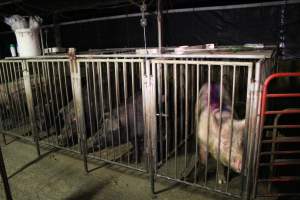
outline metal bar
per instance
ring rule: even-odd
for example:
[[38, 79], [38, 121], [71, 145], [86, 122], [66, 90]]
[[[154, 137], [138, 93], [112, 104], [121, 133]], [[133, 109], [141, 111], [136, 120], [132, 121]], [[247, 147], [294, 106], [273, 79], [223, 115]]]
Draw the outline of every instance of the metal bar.
[[211, 65], [208, 65], [208, 93], [207, 97], [208, 107], [208, 116], [207, 130], [206, 150], [206, 154], [205, 167], [205, 178], [204, 183], [206, 187], [207, 185], [208, 168], [208, 162], [209, 154], [208, 149], [209, 151], [209, 140], [210, 126], [210, 122], [211, 106], [211, 74]]
[[[232, 100], [231, 109], [231, 115], [230, 119], [231, 123], [230, 128], [230, 140], [229, 153], [229, 157], [228, 166], [231, 166], [231, 158], [232, 148], [233, 132], [233, 128], [234, 112], [235, 100], [234, 102], [235, 97], [235, 93], [236, 79], [236, 67], [234, 64], [233, 69], [233, 76], [232, 89], [232, 93], [231, 102]], [[226, 192], [228, 192], [229, 186], [229, 179], [230, 167], [228, 167], [227, 172], [227, 176], [226, 181], [227, 179], [226, 188]]]
[[[115, 92], [116, 108], [117, 114], [118, 134], [118, 138], [119, 144], [117, 145], [118, 147], [118, 154], [120, 154], [121, 135], [120, 128], [121, 130], [120, 117], [120, 108], [119, 110], [120, 102], [119, 98], [120, 96], [120, 91], [119, 86], [120, 88], [119, 81], [119, 73], [118, 62], [114, 62], [115, 81]], [[129, 155], [128, 157], [128, 165], [129, 163]], [[128, 139], [127, 142], [128, 144]], [[128, 133], [128, 131], [126, 132]], [[126, 135], [128, 136], [128, 134]]]
[[[126, 62], [123, 62], [123, 75], [124, 95], [124, 99], [125, 115], [125, 122], [126, 130], [127, 144], [129, 144], [129, 130], [128, 119], [128, 115], [127, 100], [128, 96], [127, 79], [127, 71]], [[128, 152], [128, 157], [127, 160], [129, 165], [130, 162], [130, 155]], [[131, 78], [134, 79], [134, 77]], [[137, 148], [136, 145], [135, 148]]]
[[264, 115], [268, 115], [281, 114], [298, 114], [300, 113], [300, 109], [292, 109], [290, 110], [286, 110], [272, 111], [266, 111], [265, 110]]
[[217, 164], [216, 177], [216, 181], [215, 188], [217, 187], [218, 183], [219, 176], [220, 154], [221, 137], [222, 125], [222, 119], [223, 101], [223, 65], [221, 65], [220, 68], [220, 90], [219, 105], [220, 119], [219, 124], [219, 128], [218, 133], [219, 131], [218, 138], [218, 142], [217, 159]]
[[168, 164], [169, 146], [169, 139], [170, 139], [168, 131], [169, 127], [169, 112], [168, 105], [169, 107], [168, 98], [169, 93], [168, 91], [169, 87], [168, 74], [168, 68], [167, 64], [164, 64], [164, 87], [165, 85], [164, 91], [165, 89], [164, 93], [165, 101], [164, 99], [165, 107], [165, 116], [166, 114], [165, 121], [165, 136], [166, 144], [165, 146], [166, 156], [165, 160], [167, 168], [168, 170]]
[[69, 50], [69, 55], [71, 71], [71, 82], [73, 90], [74, 103], [74, 107], [76, 112], [76, 116], [77, 126], [80, 148], [82, 154], [84, 167], [85, 171], [88, 172], [87, 155], [87, 146], [85, 114], [83, 98], [82, 85], [82, 76], [80, 68], [80, 64], [77, 62], [75, 54], [76, 50], [71, 48]]
[[[162, 163], [163, 159], [163, 138], [162, 134], [163, 128], [163, 122], [162, 117], [163, 119], [162, 100], [163, 96], [162, 87], [163, 76], [162, 71], [162, 65], [160, 64], [156, 64], [158, 65], [155, 65], [157, 69], [157, 88], [158, 100], [158, 104], [159, 120], [158, 118], [159, 128], [158, 132], [159, 134], [159, 148], [160, 160]], [[157, 166], [156, 167], [157, 169]]]
[[296, 150], [294, 151], [275, 151], [265, 152], [261, 152], [260, 155], [272, 155], [272, 154], [276, 155], [277, 153], [277, 155], [284, 154], [300, 154], [300, 150]]
[[[195, 162], [194, 169], [195, 167], [194, 176], [194, 182], [196, 185], [198, 174], [198, 168], [197, 164], [199, 159], [198, 157], [199, 153], [198, 154], [199, 149], [198, 142], [198, 134], [199, 134], [197, 129], [199, 121], [199, 117], [198, 114], [195, 114], [195, 127], [191, 127], [195, 129], [196, 129], [195, 132]], [[196, 65], [196, 109], [198, 109], [199, 104], [198, 99], [200, 87], [200, 65]], [[194, 111], [195, 113], [197, 112], [195, 111]]]
[[[97, 87], [96, 87], [98, 83], [97, 81], [96, 83], [96, 77], [95, 66], [95, 62], [92, 62], [92, 68], [93, 82], [94, 88], [93, 86], [94, 100], [95, 109], [96, 121], [96, 132], [98, 131], [100, 127], [99, 122], [100, 124], [99, 113], [99, 107], [97, 97]], [[99, 155], [101, 158], [101, 151], [100, 142], [98, 142], [100, 148], [99, 149]], [[99, 141], [100, 136], [101, 135], [97, 134], [98, 140]], [[94, 153], [95, 150], [94, 149], [94, 144], [92, 144], [93, 148], [92, 148]], [[95, 137], [93, 136], [91, 135], [91, 137]], [[104, 123], [104, 118], [103, 121]], [[102, 109], [104, 109], [103, 107]]]
[[280, 128], [289, 129], [295, 129], [300, 128], [300, 125], [267, 125], [262, 128], [264, 129], [275, 129], [273, 128], [282, 129]]
[[162, 52], [162, 15], [161, 0], [157, 0], [157, 24], [158, 40], [158, 49], [159, 49], [158, 51], [160, 55]]
[[177, 65], [175, 64], [173, 64], [173, 70], [174, 76], [173, 74], [174, 80], [174, 134], [175, 140], [174, 138], [175, 145], [174, 143], [175, 151], [175, 179], [177, 179], [177, 149], [178, 151], [177, 147], [178, 131], [177, 118], [178, 114], [177, 107], [178, 102], [177, 97]]
[[[138, 151], [139, 151], [137, 142], [137, 122], [136, 111], [135, 94], [135, 81], [134, 68], [134, 64], [135, 63], [131, 62], [131, 78], [132, 92], [132, 96], [133, 112], [133, 122], [134, 127], [133, 131], [134, 135], [135, 151], [135, 164], [137, 168], [138, 166], [138, 157], [139, 159]], [[140, 73], [139, 76], [141, 76]], [[143, 105], [138, 105], [141, 106]]]
[[35, 143], [38, 156], [40, 156], [39, 136], [39, 134], [36, 127], [36, 119], [34, 107], [33, 97], [32, 93], [32, 89], [31, 85], [29, 68], [28, 63], [24, 62], [22, 63], [23, 77], [24, 85], [26, 96], [27, 104], [29, 115], [30, 120], [31, 128], [33, 135]]
[[[109, 112], [109, 117], [111, 122], [113, 121], [112, 118], [112, 105], [111, 90], [111, 86], [110, 73], [110, 69], [109, 62], [106, 63], [107, 71], [108, 91], [108, 96]], [[112, 129], [113, 131], [112, 123], [110, 123], [110, 131], [112, 139], [112, 148], [114, 148], [114, 142], [113, 133]], [[115, 159], [115, 150], [113, 153], [114, 161]], [[118, 119], [119, 121], [119, 118]]]
[[[183, 13], [194, 12], [208, 11], [219, 10], [238, 9], [251, 8], [259, 7], [280, 6], [286, 4], [296, 4], [300, 3], [300, 1], [298, 0], [290, 0], [288, 1], [275, 1], [259, 3], [243, 4], [231, 5], [219, 6], [199, 7], [193, 8], [175, 9], [163, 10], [162, 13], [165, 14]], [[140, 13], [135, 13], [131, 14], [127, 14], [111, 16], [94, 18], [90, 19], [78, 20], [66, 22], [59, 23], [60, 26], [65, 26], [69, 25], [87, 23], [99, 21], [103, 21], [120, 19], [127, 18], [136, 17], [140, 17], [143, 15]], [[43, 28], [49, 28], [54, 26], [54, 24], [48, 24], [50, 25], [45, 25], [41, 27]], [[11, 33], [11, 31], [1, 32], [0, 34]], [[150, 13], [146, 12], [145, 15], [150, 15]], [[156, 10], [153, 14], [157, 14]]]
[[300, 97], [300, 93], [288, 93], [290, 94], [282, 93], [284, 94], [280, 93], [282, 94], [267, 94], [266, 97], [269, 98], [280, 98], [295, 97]]
[[[101, 62], [97, 62], [97, 65], [99, 77], [99, 85], [100, 95], [100, 99], [102, 110], [101, 108], [102, 113], [100, 114], [102, 114], [102, 118], [104, 122], [103, 124], [104, 136], [104, 145], [106, 149], [107, 147], [107, 129], [105, 121], [105, 115], [104, 98], [103, 82], [102, 69]], [[107, 152], [106, 156], [108, 159], [108, 151], [105, 152]], [[98, 143], [100, 144], [99, 137], [98, 139]]]
[[[189, 111], [188, 106], [189, 108], [189, 101], [188, 103], [189, 97], [188, 98], [189, 92], [189, 78], [188, 74], [189, 70], [188, 69], [188, 65], [185, 65], [185, 162], [185, 169], [187, 169], [187, 161], [188, 145], [188, 141], [189, 123]], [[184, 177], [184, 181], [186, 179], [185, 175]]]

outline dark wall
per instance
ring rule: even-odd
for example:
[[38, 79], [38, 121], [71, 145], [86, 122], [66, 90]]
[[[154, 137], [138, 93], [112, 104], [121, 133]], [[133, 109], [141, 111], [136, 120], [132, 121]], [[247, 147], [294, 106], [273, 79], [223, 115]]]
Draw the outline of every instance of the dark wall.
[[[281, 6], [269, 7], [207, 11], [185, 13], [169, 14], [165, 14], [163, 23], [164, 41], [164, 46], [193, 45], [208, 43], [215, 43], [219, 45], [234, 45], [248, 43], [278, 44], [279, 40], [280, 20]], [[144, 46], [143, 34], [143, 30], [140, 24], [140, 17], [135, 18], [129, 18], [114, 20], [102, 21], [79, 24], [61, 26], [62, 38], [63, 47], [75, 47], [79, 50], [106, 48], [139, 47]], [[300, 5], [289, 5], [287, 11], [286, 20], [285, 35], [287, 48], [284, 51], [287, 57], [296, 57], [300, 58], [300, 11]], [[147, 32], [147, 46], [157, 46], [157, 28], [155, 15], [147, 17], [148, 21]], [[13, 42], [13, 36], [3, 35], [3, 33], [0, 37], [1, 50], [9, 47], [9, 43]], [[48, 46], [55, 46], [52, 30], [53, 29], [49, 29], [48, 35]]]

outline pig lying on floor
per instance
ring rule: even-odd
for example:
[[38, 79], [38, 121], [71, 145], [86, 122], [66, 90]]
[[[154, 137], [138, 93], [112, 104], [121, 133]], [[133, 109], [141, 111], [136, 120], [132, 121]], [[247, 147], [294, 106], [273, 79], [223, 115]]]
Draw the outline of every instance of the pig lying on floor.
[[[208, 84], [204, 84], [201, 88], [197, 100], [195, 112], [197, 121], [196, 126], [196, 132], [198, 136], [199, 142], [198, 141], [199, 146], [200, 160], [203, 165], [206, 161], [207, 150], [213, 158], [217, 160], [218, 158], [218, 148], [220, 148], [219, 158], [218, 183], [222, 184], [226, 182], [224, 171], [224, 166], [229, 167], [237, 173], [241, 173], [243, 150], [243, 141], [245, 125], [245, 120], [239, 120], [233, 119], [232, 124], [231, 121], [232, 109], [230, 96], [228, 91], [223, 86], [222, 110], [220, 110], [220, 85], [212, 83], [210, 91], [210, 105], [208, 105], [208, 95], [209, 89]], [[229, 164], [230, 144], [232, 144], [231, 149], [230, 163]], [[218, 141], [220, 136], [220, 142]], [[221, 124], [221, 130], [220, 127], [220, 122]]]

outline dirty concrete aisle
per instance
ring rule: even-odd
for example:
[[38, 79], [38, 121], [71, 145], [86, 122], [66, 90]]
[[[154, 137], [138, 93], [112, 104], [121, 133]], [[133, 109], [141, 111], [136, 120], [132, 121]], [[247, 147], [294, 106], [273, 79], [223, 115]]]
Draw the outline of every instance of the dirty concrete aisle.
[[[8, 138], [9, 144], [4, 146], [1, 136], [1, 144], [3, 152], [12, 192], [15, 200], [80, 200], [84, 199], [91, 200], [121, 200], [129, 199], [133, 200], [148, 199], [177, 200], [175, 199], [196, 200], [215, 200], [224, 199], [224, 197], [216, 196], [200, 190], [190, 187], [178, 185], [171, 187], [170, 183], [159, 180], [156, 188], [163, 191], [154, 197], [150, 194], [148, 176], [144, 174], [116, 166], [106, 165], [102, 163], [89, 163], [89, 168], [93, 170], [87, 175], [83, 169], [83, 163], [78, 156], [66, 154], [65, 152], [57, 151], [47, 148], [42, 151], [43, 157], [37, 161], [35, 147], [30, 144]], [[0, 199], [5, 199], [3, 189], [2, 183], [0, 183]]]

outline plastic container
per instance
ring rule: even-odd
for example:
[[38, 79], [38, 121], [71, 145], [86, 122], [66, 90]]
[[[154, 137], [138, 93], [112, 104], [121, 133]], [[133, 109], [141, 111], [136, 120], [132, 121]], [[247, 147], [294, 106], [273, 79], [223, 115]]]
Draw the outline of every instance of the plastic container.
[[16, 57], [17, 55], [16, 49], [14, 44], [10, 44], [10, 48], [11, 54], [12, 57]]
[[32, 57], [41, 55], [40, 43], [39, 36], [39, 30], [37, 29], [17, 29], [16, 31], [15, 29], [16, 40], [17, 38], [19, 56], [22, 57]]

